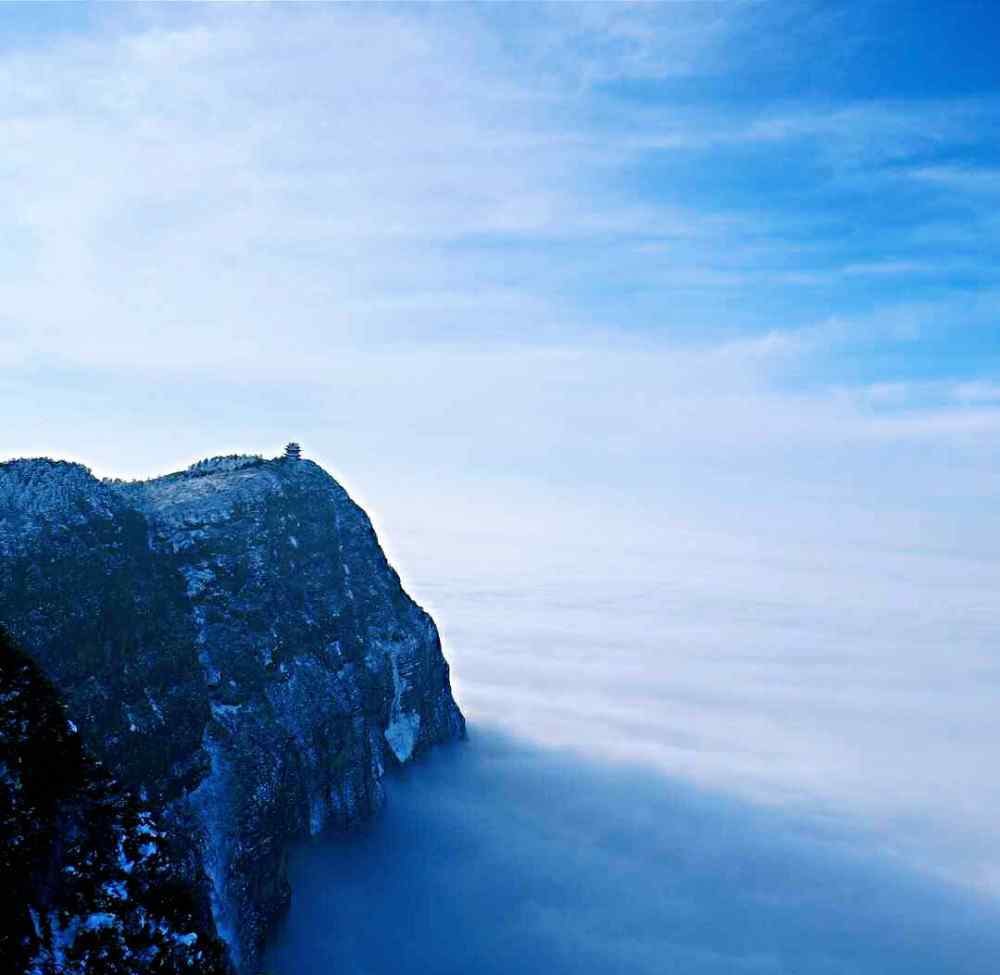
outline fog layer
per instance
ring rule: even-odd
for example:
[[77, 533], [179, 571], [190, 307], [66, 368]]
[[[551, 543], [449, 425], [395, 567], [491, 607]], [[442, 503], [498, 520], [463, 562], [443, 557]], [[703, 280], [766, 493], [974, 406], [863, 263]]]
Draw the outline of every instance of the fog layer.
[[263, 967], [275, 975], [442, 973], [607, 975], [611, 973], [787, 973], [797, 975], [986, 974], [1000, 954], [1000, 917], [974, 897], [915, 876], [872, 849], [867, 838], [686, 787], [638, 769], [602, 765], [521, 744], [475, 727], [468, 744], [439, 750], [426, 762], [392, 781], [385, 814], [360, 834], [324, 837], [300, 849], [293, 863], [294, 905]]

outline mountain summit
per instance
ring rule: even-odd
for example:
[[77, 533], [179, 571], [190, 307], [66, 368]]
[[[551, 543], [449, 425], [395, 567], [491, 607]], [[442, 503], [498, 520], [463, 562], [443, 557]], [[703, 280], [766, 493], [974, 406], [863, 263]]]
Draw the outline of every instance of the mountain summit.
[[175, 474], [140, 482], [101, 481], [79, 464], [47, 460], [17, 460], [0, 465], [0, 620], [57, 686], [86, 744], [126, 786], [163, 810], [164, 830], [186, 877], [211, 902], [214, 924], [240, 968], [253, 965], [265, 933], [290, 900], [285, 867], [289, 842], [330, 825], [346, 827], [370, 815], [382, 802], [384, 768], [405, 763], [434, 743], [465, 737], [465, 722], [451, 695], [448, 669], [433, 620], [406, 594], [383, 553], [369, 519], [331, 475], [297, 455], [268, 460], [253, 455], [211, 458]]

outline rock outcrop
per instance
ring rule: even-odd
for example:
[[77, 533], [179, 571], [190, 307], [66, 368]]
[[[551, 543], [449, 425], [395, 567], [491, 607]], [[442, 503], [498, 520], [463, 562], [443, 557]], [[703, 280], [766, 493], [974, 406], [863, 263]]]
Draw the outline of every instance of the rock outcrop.
[[331, 826], [347, 827], [369, 816], [382, 802], [385, 767], [405, 763], [434, 743], [464, 737], [464, 721], [451, 695], [449, 673], [433, 620], [407, 596], [382, 552], [368, 518], [337, 482], [311, 461], [240, 456], [204, 461], [180, 473], [144, 482], [104, 482], [76, 463], [27, 459], [0, 465], [0, 620], [57, 686], [85, 742], [117, 777], [158, 810], [180, 881], [211, 902], [213, 919], [237, 966], [249, 969], [271, 924], [289, 902], [285, 857], [291, 839]]
[[0, 861], [0, 876], [7, 882], [8, 900], [0, 919], [0, 955], [4, 971], [16, 975], [128, 975], [150, 972], [225, 975], [231, 973], [225, 947], [215, 936], [208, 905], [198, 901], [193, 890], [176, 879], [183, 872], [171, 859], [157, 815], [133, 794], [123, 790], [85, 748], [55, 689], [31, 660], [12, 645], [0, 629]]

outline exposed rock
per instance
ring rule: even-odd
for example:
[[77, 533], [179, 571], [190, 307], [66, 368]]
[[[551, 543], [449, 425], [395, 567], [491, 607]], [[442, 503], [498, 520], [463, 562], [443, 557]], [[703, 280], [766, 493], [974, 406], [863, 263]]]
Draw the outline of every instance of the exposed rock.
[[0, 917], [0, 954], [5, 972], [21, 975], [138, 975], [179, 972], [228, 975], [225, 946], [216, 939], [207, 903], [199, 903], [191, 888], [175, 879], [181, 872], [171, 858], [158, 816], [135, 796], [120, 789], [84, 746], [55, 689], [31, 660], [15, 648], [0, 629], [0, 867], [10, 898]]
[[336, 481], [311, 461], [238, 456], [204, 461], [183, 472], [144, 482], [101, 482], [80, 465], [39, 459], [0, 464], [0, 619], [55, 682], [85, 740], [122, 781], [164, 808], [164, 828], [183, 868], [178, 879], [208, 893], [219, 932], [230, 944], [235, 962], [249, 968], [267, 930], [289, 901], [284, 862], [290, 839], [331, 825], [347, 827], [370, 815], [381, 803], [385, 765], [406, 762], [434, 743], [464, 736], [464, 721], [451, 696], [448, 671], [434, 623], [402, 590], [398, 576], [385, 559], [368, 518]]

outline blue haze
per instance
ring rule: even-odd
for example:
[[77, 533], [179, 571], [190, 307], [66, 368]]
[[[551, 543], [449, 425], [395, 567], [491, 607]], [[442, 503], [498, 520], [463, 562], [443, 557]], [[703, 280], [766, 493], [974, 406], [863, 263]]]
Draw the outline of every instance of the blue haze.
[[264, 962], [273, 975], [384, 975], [476, 972], [485, 975], [601, 975], [676, 972], [692, 975], [763, 973], [774, 975], [987, 975], [994, 967], [1000, 944], [998, 912], [966, 894], [929, 883], [842, 835], [628, 769], [608, 767], [520, 745], [475, 727], [468, 744], [440, 750], [430, 760], [391, 783], [388, 807], [375, 825], [354, 835], [321, 839], [300, 850], [292, 866], [294, 905]]
[[389, 783], [389, 805], [375, 825], [354, 835], [320, 837], [299, 849], [293, 863], [294, 904], [266, 960], [274, 975], [342, 970], [354, 973], [656, 972], [881, 975], [894, 972], [992, 974], [998, 944], [996, 882], [1000, 853], [993, 814], [1000, 796], [992, 774], [998, 737], [994, 651], [1000, 636], [994, 596], [1000, 581], [995, 560], [957, 551], [867, 543], [826, 538], [822, 547], [692, 530], [689, 523], [663, 527], [566, 510], [537, 527], [521, 498], [505, 513], [494, 507], [486, 525], [470, 525], [459, 506], [433, 536], [412, 524], [385, 533], [391, 550], [403, 557], [409, 586], [441, 622], [460, 701], [472, 721], [469, 743], [439, 751]]

